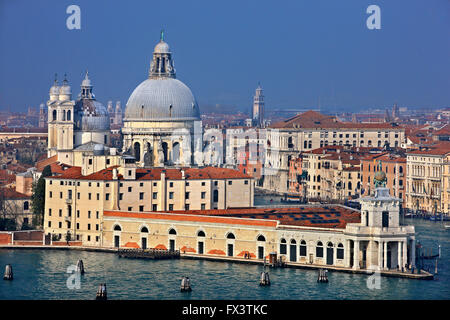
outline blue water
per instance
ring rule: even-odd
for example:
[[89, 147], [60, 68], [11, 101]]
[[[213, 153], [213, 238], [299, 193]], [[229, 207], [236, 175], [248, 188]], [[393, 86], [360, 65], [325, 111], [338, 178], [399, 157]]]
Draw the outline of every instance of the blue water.
[[[380, 289], [368, 289], [367, 284], [368, 276], [329, 271], [329, 284], [317, 284], [317, 271], [286, 268], [273, 269], [269, 270], [272, 283], [271, 287], [259, 287], [258, 282], [262, 266], [233, 263], [181, 259], [177, 260], [144, 260], [120, 259], [115, 254], [77, 251], [55, 250], [0, 250], [0, 267], [2, 273], [6, 264], [12, 264], [14, 273], [14, 281], [0, 281], [0, 299], [94, 299], [99, 284], [106, 281], [108, 290], [108, 299], [275, 299], [450, 299], [450, 231], [445, 229], [441, 223], [416, 219], [405, 221], [416, 226], [417, 237], [425, 247], [432, 247], [434, 253], [440, 243], [442, 256], [438, 263], [438, 274], [435, 280], [413, 280], [381, 277]], [[81, 276], [80, 289], [69, 289], [66, 283], [70, 274], [66, 273], [67, 267], [76, 263], [78, 259], [83, 259], [86, 271], [85, 275]], [[193, 289], [192, 293], [182, 293], [178, 290], [182, 276], [190, 276]]]

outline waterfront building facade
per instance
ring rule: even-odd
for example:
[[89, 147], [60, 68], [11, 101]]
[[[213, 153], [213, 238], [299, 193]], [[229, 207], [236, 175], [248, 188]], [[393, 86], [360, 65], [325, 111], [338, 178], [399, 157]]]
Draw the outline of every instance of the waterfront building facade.
[[273, 124], [267, 129], [266, 144], [266, 154], [264, 167], [265, 171], [264, 188], [279, 192], [287, 192], [289, 188], [288, 173], [290, 160], [297, 157], [303, 152], [310, 151], [325, 146], [335, 146], [368, 147], [380, 148], [388, 145], [392, 147], [400, 147], [404, 141], [404, 128], [398, 126], [390, 123], [363, 123], [341, 122], [336, 119], [336, 117], [324, 115], [314, 111], [309, 111], [286, 120]]
[[444, 213], [448, 214], [449, 203], [448, 186], [448, 163], [450, 159], [450, 142], [441, 142], [430, 147], [407, 152], [406, 195], [406, 207], [414, 211], [421, 210], [430, 213]]
[[118, 210], [105, 211], [103, 218], [103, 246], [114, 248], [155, 248], [177, 250], [187, 254], [226, 257], [243, 257], [247, 254], [252, 259], [264, 260], [269, 258], [269, 253], [275, 253], [285, 261], [314, 265], [332, 266], [356, 269], [395, 270], [403, 270], [414, 265], [415, 257], [415, 244], [414, 227], [400, 225], [399, 212], [399, 200], [389, 196], [388, 189], [380, 188], [375, 191], [374, 197], [360, 198], [362, 206], [361, 214], [356, 210], [339, 205], [319, 206], [303, 206], [295, 208], [258, 208], [215, 210], [196, 210], [181, 212], [165, 212], [151, 213], [129, 212]]
[[65, 170], [62, 174], [46, 178], [46, 191], [44, 225], [45, 233], [57, 234], [64, 238], [68, 231], [73, 239], [82, 241], [87, 245], [101, 245], [101, 237], [103, 213], [106, 210], [124, 210], [128, 212], [158, 212], [163, 211], [224, 209], [234, 207], [253, 207], [254, 184], [250, 176], [231, 169], [207, 167], [201, 168], [139, 168], [133, 163], [127, 163], [122, 166], [115, 166], [93, 173], [84, 175], [81, 167], [72, 167]]

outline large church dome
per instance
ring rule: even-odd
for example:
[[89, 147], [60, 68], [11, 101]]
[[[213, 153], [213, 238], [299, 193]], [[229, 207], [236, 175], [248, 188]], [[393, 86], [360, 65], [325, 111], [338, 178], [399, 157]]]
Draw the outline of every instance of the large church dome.
[[132, 93], [127, 103], [125, 111], [125, 121], [179, 121], [200, 120], [200, 113], [199, 108], [194, 96], [189, 88], [182, 82], [176, 79], [174, 66], [168, 44], [163, 39], [162, 35], [160, 42], [154, 47], [153, 58], [150, 65], [149, 78], [141, 83]]
[[165, 79], [148, 79], [142, 82], [132, 93], [127, 103], [125, 113], [125, 119], [138, 121], [142, 120], [163, 121], [170, 120], [174, 121], [185, 120], [199, 120], [200, 116], [199, 109], [195, 99], [190, 89], [182, 82], [176, 79], [170, 78]]

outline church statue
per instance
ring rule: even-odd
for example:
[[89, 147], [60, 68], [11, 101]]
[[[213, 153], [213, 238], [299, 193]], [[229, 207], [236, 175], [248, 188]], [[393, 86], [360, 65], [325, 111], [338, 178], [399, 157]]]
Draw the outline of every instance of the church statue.
[[159, 140], [158, 143], [158, 164], [162, 166], [164, 163], [164, 153], [161, 140]]
[[387, 182], [386, 174], [383, 170], [382, 172], [382, 167], [381, 160], [379, 160], [378, 163], [377, 168], [377, 172], [375, 173], [374, 180], [374, 184], [375, 188], [384, 187], [386, 186], [386, 180]]

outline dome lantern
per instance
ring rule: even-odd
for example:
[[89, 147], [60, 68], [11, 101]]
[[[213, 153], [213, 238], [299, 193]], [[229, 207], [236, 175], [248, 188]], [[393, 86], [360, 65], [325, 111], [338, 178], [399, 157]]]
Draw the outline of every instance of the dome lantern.
[[176, 78], [175, 68], [174, 67], [174, 63], [172, 59], [172, 54], [171, 54], [169, 45], [164, 41], [164, 33], [162, 30], [161, 33], [160, 40], [156, 46], [155, 46], [153, 54], [153, 58], [150, 64], [149, 77], [150, 79], [165, 78]]

